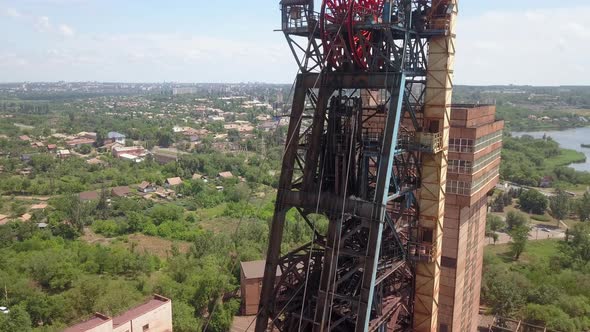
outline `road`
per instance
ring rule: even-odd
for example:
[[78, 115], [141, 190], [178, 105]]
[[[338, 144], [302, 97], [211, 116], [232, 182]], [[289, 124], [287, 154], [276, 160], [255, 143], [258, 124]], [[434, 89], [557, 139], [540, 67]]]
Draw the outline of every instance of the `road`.
[[[559, 239], [565, 238], [565, 231], [561, 229], [553, 228], [553, 229], [543, 225], [534, 225], [529, 233], [529, 240]], [[502, 244], [511, 242], [510, 236], [506, 233], [502, 232], [498, 232], [499, 238], [496, 244]], [[494, 244], [492, 238], [487, 238], [486, 241], [487, 241], [486, 245]]]

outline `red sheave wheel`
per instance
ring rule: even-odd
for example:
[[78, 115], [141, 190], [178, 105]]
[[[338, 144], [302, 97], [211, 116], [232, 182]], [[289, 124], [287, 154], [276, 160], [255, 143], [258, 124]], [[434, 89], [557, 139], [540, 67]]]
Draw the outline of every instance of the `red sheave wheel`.
[[328, 65], [334, 68], [341, 68], [347, 62], [352, 62], [349, 41], [347, 37], [350, 24], [352, 11], [351, 6], [351, 0], [323, 0], [320, 16], [320, 32], [322, 40], [325, 60]]
[[357, 67], [361, 69], [367, 69], [371, 62], [371, 58], [374, 54], [373, 43], [373, 33], [369, 30], [355, 28], [359, 25], [374, 23], [378, 23], [383, 14], [384, 0], [354, 0], [349, 23], [351, 33], [349, 35], [349, 41], [354, 61]]

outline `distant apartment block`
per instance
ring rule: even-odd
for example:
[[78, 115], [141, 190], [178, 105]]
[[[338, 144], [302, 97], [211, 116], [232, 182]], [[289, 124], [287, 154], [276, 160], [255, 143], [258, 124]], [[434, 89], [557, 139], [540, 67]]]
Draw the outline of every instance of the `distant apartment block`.
[[173, 327], [172, 324], [172, 305], [171, 300], [159, 295], [154, 295], [152, 299], [141, 305], [131, 309], [118, 316], [112, 318], [100, 313], [96, 313], [93, 317], [83, 322], [66, 329], [65, 332], [161, 332], [171, 332]]
[[451, 114], [451, 125], [449, 142], [448, 169], [446, 188], [445, 214], [442, 251], [440, 292], [439, 297], [439, 331], [477, 331], [478, 317], [486, 223], [488, 194], [495, 186], [499, 179], [500, 157], [504, 122], [495, 120], [495, 105], [454, 105]]
[[173, 95], [191, 94], [195, 94], [198, 93], [199, 89], [196, 87], [175, 87], [177, 88], [173, 88], [172, 91]]

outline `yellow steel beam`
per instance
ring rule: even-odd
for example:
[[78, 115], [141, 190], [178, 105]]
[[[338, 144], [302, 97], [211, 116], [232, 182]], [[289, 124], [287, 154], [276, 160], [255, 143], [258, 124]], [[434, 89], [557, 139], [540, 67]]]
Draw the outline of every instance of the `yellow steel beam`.
[[455, 51], [455, 23], [458, 10], [458, 0], [433, 0], [433, 12], [445, 8], [446, 17], [433, 17], [431, 23], [448, 31], [446, 35], [432, 38], [429, 43], [427, 80], [426, 87], [424, 116], [425, 130], [437, 128], [442, 138], [441, 147], [434, 153], [424, 153], [422, 157], [422, 186], [418, 193], [420, 209], [420, 216], [418, 226], [418, 241], [433, 245], [431, 259], [418, 261], [416, 265], [414, 307], [414, 331], [438, 331], [438, 298], [440, 279], [440, 269], [442, 246], [446, 179], [447, 174], [448, 144], [453, 83], [453, 74]]

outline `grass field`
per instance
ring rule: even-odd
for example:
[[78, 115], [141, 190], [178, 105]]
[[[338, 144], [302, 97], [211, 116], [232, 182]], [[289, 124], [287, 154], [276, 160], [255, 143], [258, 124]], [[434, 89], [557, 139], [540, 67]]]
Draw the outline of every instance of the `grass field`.
[[584, 162], [586, 159], [585, 155], [581, 152], [569, 149], [561, 149], [561, 155], [551, 158], [545, 159], [544, 168], [546, 170], [552, 170], [557, 167], [569, 165], [569, 164], [579, 162]]
[[543, 260], [548, 260], [558, 252], [559, 243], [561, 240], [550, 239], [550, 240], [529, 241], [524, 252], [522, 254], [518, 262], [514, 261], [510, 252], [510, 245], [508, 244], [491, 245], [485, 247], [484, 252], [488, 257], [497, 257], [502, 264], [521, 264]]

